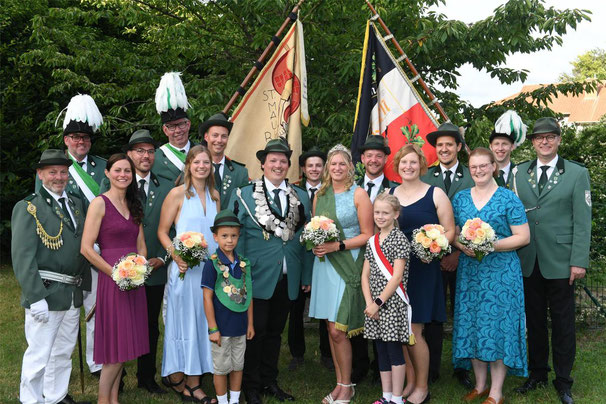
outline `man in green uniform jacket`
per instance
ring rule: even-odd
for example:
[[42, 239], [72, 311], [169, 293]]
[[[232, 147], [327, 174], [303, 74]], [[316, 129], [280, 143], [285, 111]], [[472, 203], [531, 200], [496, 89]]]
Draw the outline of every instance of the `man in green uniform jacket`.
[[384, 168], [387, 161], [387, 156], [392, 152], [386, 144], [385, 138], [377, 135], [371, 135], [366, 140], [364, 144], [359, 149], [361, 156], [361, 160], [365, 167], [365, 175], [357, 181], [357, 185], [364, 188], [367, 192], [372, 202], [381, 193], [385, 190], [398, 185], [397, 183], [388, 180], [384, 173]]
[[199, 135], [203, 138], [206, 145], [210, 152], [212, 160], [215, 183], [215, 187], [220, 195], [221, 206], [226, 206], [230, 199], [233, 191], [249, 182], [249, 174], [245, 165], [230, 159], [225, 155], [225, 151], [229, 138], [229, 134], [233, 125], [222, 112], [212, 116], [206, 121], [201, 124], [199, 128]]
[[292, 301], [296, 300], [301, 289], [305, 292], [309, 290], [311, 283], [311, 257], [299, 240], [304, 224], [309, 220], [310, 204], [307, 193], [298, 187], [291, 186], [286, 180], [292, 151], [284, 138], [270, 140], [264, 149], [257, 152], [263, 171], [263, 177], [235, 191], [227, 207], [237, 215], [242, 227], [238, 249], [251, 262], [253, 284], [255, 337], [247, 342], [244, 372], [244, 388], [247, 400], [251, 404], [261, 403], [260, 392], [273, 396], [280, 401], [295, 399], [281, 389], [277, 383], [281, 333], [284, 328]]
[[68, 177], [68, 167], [73, 163], [59, 150], [50, 149], [43, 152], [37, 167], [37, 172], [42, 184], [39, 190], [16, 204], [13, 209], [11, 224], [12, 235], [11, 252], [14, 273], [22, 290], [21, 304], [25, 309], [25, 334], [28, 345], [23, 358], [20, 388], [20, 402], [25, 403], [75, 403], [68, 393], [71, 370], [71, 355], [76, 343], [79, 326], [79, 309], [83, 301], [82, 289], [90, 290], [90, 270], [87, 262], [80, 253], [80, 244], [84, 221], [84, 206], [79, 197], [65, 193]]
[[[457, 192], [475, 186], [467, 167], [458, 160], [458, 155], [463, 145], [463, 140], [458, 127], [451, 123], [444, 123], [435, 131], [427, 135], [427, 141], [436, 148], [439, 164], [429, 168], [427, 173], [421, 178], [423, 182], [440, 188], [445, 191], [451, 201]], [[439, 376], [443, 338], [443, 324], [433, 322], [425, 326], [425, 332], [430, 354], [429, 381], [435, 381]], [[453, 248], [453, 252], [442, 259], [441, 264], [445, 303], [448, 288], [450, 291], [451, 313], [454, 308], [454, 303], [456, 283], [456, 272], [460, 251]], [[460, 384], [469, 389], [473, 388], [468, 371], [455, 365], [455, 374]]]
[[574, 280], [583, 278], [589, 265], [589, 252], [591, 237], [591, 201], [589, 171], [579, 164], [562, 158], [557, 154], [561, 139], [560, 126], [554, 118], [541, 118], [536, 121], [530, 137], [538, 159], [522, 163], [514, 169], [515, 182], [514, 190], [525, 206], [531, 233], [530, 244], [518, 250], [523, 273], [528, 336], [530, 378], [516, 391], [523, 393], [545, 385], [548, 378], [549, 345], [547, 323], [548, 307], [551, 316], [552, 334], [553, 365], [556, 377], [553, 383], [563, 404], [573, 403], [571, 388], [573, 381], [570, 375], [573, 366], [576, 348], [575, 335], [575, 313]]

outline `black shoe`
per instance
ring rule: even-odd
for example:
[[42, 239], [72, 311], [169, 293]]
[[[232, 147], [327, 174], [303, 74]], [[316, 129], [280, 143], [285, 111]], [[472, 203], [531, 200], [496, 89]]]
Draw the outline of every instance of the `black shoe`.
[[247, 390], [249, 391], [245, 391], [245, 395], [246, 401], [249, 404], [262, 404], [262, 402], [261, 398], [259, 394], [256, 390]]
[[471, 389], [473, 386], [471, 379], [469, 375], [469, 371], [462, 369], [455, 369], [454, 375], [459, 383], [460, 384], [467, 389]]
[[564, 389], [566, 390], [562, 390], [558, 391], [558, 395], [560, 400], [562, 404], [574, 404], [574, 401], [572, 397], [571, 392], [569, 389]]
[[163, 389], [156, 383], [154, 379], [149, 379], [147, 380], [139, 380], [138, 383], [138, 388], [142, 388], [146, 389], [149, 393], [156, 394], [166, 394], [167, 392]]
[[57, 404], [91, 404], [91, 402], [89, 401], [76, 401], [68, 394]]
[[285, 401], [293, 401], [295, 400], [293, 396], [283, 391], [277, 384], [278, 383], [273, 383], [263, 388], [263, 394], [275, 397], [278, 400], [282, 402]]
[[304, 362], [304, 358], [302, 357], [293, 357], [290, 362], [288, 368], [289, 371], [295, 371], [298, 367], [302, 366]]
[[547, 380], [543, 379], [538, 379], [534, 378], [530, 377], [532, 378], [528, 378], [524, 384], [514, 390], [517, 393], [522, 394], [526, 394], [527, 392], [535, 390], [540, 387], [545, 387], [547, 384]]
[[332, 359], [333, 358], [329, 357], [322, 356], [320, 362], [321, 360], [321, 364], [327, 369], [331, 371], [335, 370], [334, 364]]

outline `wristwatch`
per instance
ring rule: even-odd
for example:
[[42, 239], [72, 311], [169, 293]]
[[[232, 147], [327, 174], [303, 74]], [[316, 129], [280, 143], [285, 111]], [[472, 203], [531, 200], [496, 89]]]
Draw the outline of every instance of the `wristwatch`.
[[340, 241], [339, 244], [339, 251], [343, 251], [346, 250], [346, 246], [344, 242], [342, 241]]
[[375, 298], [374, 302], [377, 306], [381, 307], [384, 303], [384, 302], [380, 297], [376, 297], [378, 298]]

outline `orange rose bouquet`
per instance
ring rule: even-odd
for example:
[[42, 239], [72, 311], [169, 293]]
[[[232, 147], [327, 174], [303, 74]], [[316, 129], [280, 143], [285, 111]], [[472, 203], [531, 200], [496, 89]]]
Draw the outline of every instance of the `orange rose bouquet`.
[[440, 259], [445, 255], [451, 252], [451, 248], [445, 234], [445, 229], [440, 224], [427, 224], [419, 228], [414, 230], [412, 234], [412, 247], [413, 251], [421, 261], [428, 263], [435, 259]]
[[484, 257], [494, 250], [494, 243], [496, 240], [496, 235], [493, 228], [487, 223], [478, 218], [474, 218], [472, 219], [468, 219], [463, 227], [459, 236], [458, 241], [466, 247], [474, 251], [475, 257], [481, 262]]
[[143, 285], [145, 281], [153, 269], [148, 263], [145, 257], [139, 254], [131, 253], [121, 258], [114, 266], [112, 272], [112, 278], [116, 283], [121, 291], [125, 291], [135, 289]]
[[[333, 220], [324, 216], [314, 216], [305, 226], [300, 237], [300, 242], [305, 245], [306, 249], [310, 250], [317, 246], [329, 241], [339, 241], [340, 234]], [[322, 262], [326, 259], [320, 256], [319, 260]]]
[[[203, 235], [198, 232], [188, 231], [176, 236], [173, 240], [174, 253], [184, 260], [190, 269], [200, 264], [200, 262], [208, 257], [208, 245]], [[182, 280], [184, 279], [185, 273], [180, 273], [178, 277]]]

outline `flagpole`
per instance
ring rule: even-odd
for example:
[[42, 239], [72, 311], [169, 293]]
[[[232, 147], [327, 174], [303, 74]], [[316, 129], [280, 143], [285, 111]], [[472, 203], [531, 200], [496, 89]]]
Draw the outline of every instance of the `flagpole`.
[[245, 93], [245, 87], [256, 72], [261, 70], [263, 67], [263, 62], [273, 47], [279, 45], [280, 41], [279, 38], [290, 22], [295, 22], [297, 18], [297, 12], [304, 0], [299, 0], [289, 15], [282, 24], [263, 52], [257, 60], [238, 88], [234, 93], [225, 107], [222, 112], [227, 114], [238, 98], [239, 96], [243, 96]]

